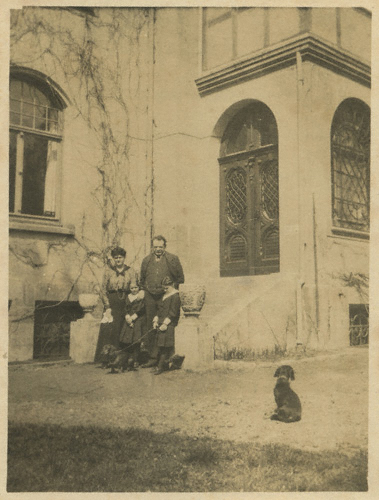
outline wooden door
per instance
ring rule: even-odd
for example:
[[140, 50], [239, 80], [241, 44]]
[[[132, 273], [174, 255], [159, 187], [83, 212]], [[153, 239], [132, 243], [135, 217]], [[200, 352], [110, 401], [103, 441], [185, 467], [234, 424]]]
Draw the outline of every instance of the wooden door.
[[235, 154], [219, 159], [221, 172], [220, 182], [220, 276], [232, 276], [266, 274], [279, 271], [279, 197], [278, 174], [278, 158], [276, 146], [265, 146], [252, 151]]

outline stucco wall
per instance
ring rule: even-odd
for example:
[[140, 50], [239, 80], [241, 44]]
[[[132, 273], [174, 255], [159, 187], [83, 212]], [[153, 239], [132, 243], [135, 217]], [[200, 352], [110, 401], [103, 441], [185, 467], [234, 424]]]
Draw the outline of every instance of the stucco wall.
[[366, 9], [348, 8], [273, 7], [267, 8], [253, 8], [234, 10], [230, 8], [207, 8], [205, 13], [204, 26], [204, 42], [205, 56], [203, 60], [203, 70], [208, 71], [244, 58], [281, 43], [286, 40], [294, 39], [305, 32], [311, 32], [316, 36], [357, 56], [365, 61], [370, 62], [371, 34], [371, 16]]
[[[156, 218], [163, 225], [165, 220], [169, 219], [172, 226], [183, 224], [190, 230], [196, 227], [201, 231], [202, 238], [199, 242], [191, 241], [183, 258], [188, 260], [195, 246], [198, 250], [199, 244], [208, 257], [202, 265], [196, 267], [196, 274], [217, 277], [219, 269], [219, 165], [217, 160], [219, 156], [220, 137], [214, 137], [216, 129], [218, 136], [222, 134], [222, 127], [217, 127], [225, 113], [237, 103], [244, 106], [256, 100], [264, 102], [272, 111], [277, 121], [279, 136], [279, 181], [281, 214], [280, 219], [281, 243], [283, 250], [281, 257], [281, 268], [283, 272], [293, 272], [297, 267], [296, 261], [297, 245], [294, 239], [297, 223], [297, 183], [293, 182], [297, 168], [293, 153], [296, 149], [296, 73], [294, 68], [290, 68], [221, 91], [202, 98], [195, 94], [192, 98], [192, 113], [201, 116], [196, 129], [183, 125], [178, 130], [198, 137], [189, 137], [181, 134], [167, 138], [161, 150], [156, 148], [156, 169], [159, 173], [160, 185], [170, 186], [180, 202], [181, 210], [175, 210], [169, 215], [171, 199], [163, 197], [157, 205]], [[176, 158], [174, 153], [180, 151]], [[168, 158], [164, 155], [169, 151]], [[159, 187], [157, 177], [157, 192]], [[285, 92], [286, 99], [282, 100]], [[228, 124], [225, 120], [224, 127]]]
[[[164, 136], [168, 130], [173, 134], [156, 143], [155, 156], [157, 204], [155, 214], [156, 225], [171, 236], [172, 248], [179, 253], [191, 280], [207, 283], [207, 300], [204, 313], [207, 318], [227, 305], [229, 292], [229, 306], [238, 302], [238, 291], [252, 296], [250, 324], [256, 319], [253, 296], [257, 289], [265, 293], [263, 308], [271, 312], [278, 324], [285, 324], [293, 313], [297, 284], [301, 280], [304, 328], [302, 340], [318, 347], [348, 345], [348, 303], [360, 303], [360, 298], [350, 289], [341, 289], [342, 281], [336, 277], [343, 272], [357, 272], [368, 273], [368, 241], [334, 235], [331, 226], [330, 128], [335, 110], [344, 99], [354, 97], [369, 104], [369, 88], [309, 61], [302, 64], [303, 83], [299, 85], [296, 65], [199, 97], [188, 74], [197, 75], [196, 55], [198, 47], [195, 39], [192, 44], [188, 42], [187, 49], [191, 54], [185, 69], [179, 77], [177, 90], [172, 89], [172, 106], [156, 112], [157, 134]], [[238, 110], [254, 100], [262, 101], [271, 109], [277, 121], [279, 140], [280, 244], [280, 281], [287, 283], [287, 290], [292, 299], [286, 306], [279, 293], [270, 292], [263, 284], [264, 277], [219, 278], [219, 141], [229, 120]], [[240, 319], [245, 326], [238, 325], [232, 319], [226, 326], [229, 336], [233, 330], [236, 339], [246, 334], [247, 323]], [[267, 325], [257, 329], [263, 336], [254, 342], [262, 346], [267, 338]], [[176, 120], [181, 112], [183, 99], [187, 104], [182, 120]], [[164, 98], [158, 86], [155, 95], [157, 100], [163, 102]], [[189, 18], [195, 24], [195, 15]]]
[[[370, 105], [370, 89], [340, 75], [314, 64], [306, 63], [305, 67], [303, 128], [301, 126], [302, 160], [302, 200], [303, 208], [302, 212], [303, 226], [305, 280], [309, 298], [313, 297], [311, 309], [315, 311], [315, 293], [318, 286], [320, 314], [320, 342], [334, 343], [338, 337], [345, 345], [348, 341], [348, 304], [362, 302], [354, 292], [343, 287], [343, 292], [346, 296], [345, 306], [341, 306], [341, 280], [337, 277], [344, 273], [362, 273], [369, 275], [369, 244], [368, 240], [339, 236], [333, 233], [332, 226], [331, 153], [330, 142], [331, 125], [336, 108], [347, 98], [356, 98]], [[331, 331], [330, 320], [334, 323]], [[313, 239], [316, 234], [316, 243]]]
[[[120, 63], [125, 77], [122, 90], [128, 105], [127, 121], [123, 120], [117, 112], [111, 113], [116, 133], [129, 135], [127, 154], [123, 172], [131, 184], [127, 192], [130, 208], [120, 242], [128, 252], [127, 262], [138, 268], [143, 257], [149, 251], [151, 214], [155, 234], [162, 233], [168, 238], [168, 250], [180, 255], [188, 282], [205, 283], [207, 290], [204, 324], [217, 317], [221, 309], [230, 308], [230, 323], [226, 318], [227, 336], [235, 332], [236, 343], [240, 337], [261, 348], [273, 345], [270, 329], [259, 310], [274, 318], [274, 329], [282, 336], [291, 323], [291, 342], [294, 343], [294, 308], [301, 281], [305, 330], [319, 346], [345, 345], [348, 339], [348, 304], [361, 302], [353, 290], [342, 287], [337, 275], [343, 272], [368, 272], [368, 242], [334, 235], [331, 226], [330, 127], [334, 112], [344, 99], [354, 97], [369, 104], [369, 88], [309, 61], [302, 64], [303, 83], [299, 82], [297, 69], [294, 65], [238, 83], [201, 97], [195, 83], [201, 68], [201, 9], [157, 8], [153, 30], [152, 11], [147, 12], [146, 22], [139, 36], [138, 62], [131, 69], [129, 55], [136, 47], [124, 39]], [[239, 109], [255, 101], [265, 102], [275, 116], [279, 137], [280, 271], [277, 275], [219, 278], [219, 217], [220, 139], [229, 121]], [[95, 172], [102, 159], [98, 136], [89, 129], [74, 105], [75, 99], [84, 99], [79, 83], [74, 77], [69, 84], [62, 68], [46, 53], [41, 56], [51, 39], [31, 31], [12, 45], [11, 58], [13, 63], [41, 71], [55, 81], [68, 95], [67, 107], [64, 112], [64, 131], [61, 160], [61, 222], [63, 226], [75, 226], [75, 236], [84, 237], [87, 250], [102, 246], [101, 210], [92, 196], [100, 178]], [[76, 245], [73, 236], [13, 231], [10, 235], [10, 297], [13, 301], [11, 310], [10, 359], [28, 359], [32, 356], [33, 334], [33, 319], [29, 316], [22, 321], [12, 321], [30, 313], [35, 300], [63, 300], [77, 275], [83, 250]], [[83, 18], [63, 10], [31, 9], [27, 15], [38, 16], [61, 28], [70, 28], [80, 41], [86, 38]], [[367, 52], [367, 32], [358, 44], [351, 28], [357, 15], [362, 23], [367, 23], [367, 16], [355, 10], [341, 16], [341, 42], [344, 47]], [[242, 296], [246, 307], [238, 322], [233, 320], [233, 308]], [[325, 20], [322, 10], [313, 15], [313, 28], [322, 27]], [[20, 32], [26, 27], [21, 16], [14, 32]], [[272, 12], [271, 20], [280, 19], [281, 8]], [[315, 327], [317, 306], [319, 311], [319, 325]], [[348, 27], [352, 38], [344, 37]], [[70, 299], [78, 297], [76, 287]], [[92, 279], [87, 268], [85, 279]], [[95, 269], [100, 279], [102, 269]], [[107, 17], [106, 8], [99, 13]], [[152, 194], [154, 201], [153, 213], [151, 209]], [[284, 300], [283, 287], [288, 292]]]
[[[10, 312], [10, 326], [9, 357], [10, 361], [29, 359], [33, 356], [33, 313], [35, 300], [77, 300], [78, 292], [90, 282], [101, 282], [103, 270], [99, 259], [92, 263], [92, 270], [87, 266], [81, 268], [87, 252], [102, 250], [106, 244], [102, 224], [102, 195], [100, 190], [101, 176], [98, 169], [102, 169], [104, 160], [100, 129], [101, 125], [95, 107], [89, 112], [97, 130], [90, 127], [87, 119], [88, 105], [86, 92], [94, 92], [85, 86], [85, 63], [81, 68], [84, 74], [75, 73], [78, 52], [83, 50], [83, 58], [94, 39], [94, 58], [91, 63], [106, 64], [121, 71], [120, 90], [126, 106], [124, 111], [117, 95], [110, 95], [111, 82], [105, 69], [100, 77], [109, 118], [116, 143], [125, 145], [125, 153], [114, 153], [122, 157], [120, 167], [126, 189], [122, 206], [129, 206], [122, 229], [124, 233], [118, 242], [127, 249], [127, 262], [137, 267], [149, 247], [151, 207], [151, 167], [147, 160], [151, 149], [151, 113], [148, 86], [151, 70], [151, 49], [149, 39], [149, 17], [143, 18], [139, 44], [137, 49], [133, 28], [134, 12], [128, 25], [128, 13], [118, 19], [122, 35], [119, 39], [118, 61], [112, 47], [116, 35], [103, 26], [112, 22], [110, 9], [99, 9], [87, 32], [83, 16], [64, 9], [27, 8], [22, 11], [14, 12], [15, 22], [12, 26], [11, 63], [41, 72], [63, 90], [66, 102], [60, 163], [58, 214], [62, 228], [74, 228], [74, 235], [60, 234], [58, 227], [54, 233], [10, 229], [9, 285], [9, 297], [12, 301]], [[66, 47], [61, 42], [66, 32], [72, 34], [67, 39], [71, 46], [73, 60], [72, 67]], [[56, 36], [48, 36], [49, 30], [56, 32]], [[117, 179], [112, 183], [117, 190]], [[39, 29], [30, 29], [40, 23]]]

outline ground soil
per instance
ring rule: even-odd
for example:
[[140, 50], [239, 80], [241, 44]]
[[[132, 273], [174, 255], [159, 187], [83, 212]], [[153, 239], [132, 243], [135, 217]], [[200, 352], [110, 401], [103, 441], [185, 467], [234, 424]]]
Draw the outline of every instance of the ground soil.
[[[51, 423], [67, 426], [80, 425], [127, 428], [131, 427], [148, 429], [157, 432], [175, 432], [200, 438], [204, 436], [240, 442], [281, 443], [305, 450], [318, 451], [333, 449], [349, 452], [367, 448], [368, 434], [368, 348], [350, 348], [335, 354], [326, 354], [308, 358], [288, 359], [277, 362], [216, 362], [215, 369], [204, 372], [191, 372], [184, 369], [155, 376], [147, 369], [113, 375], [93, 364], [81, 365], [66, 363], [47, 365], [10, 365], [9, 370], [9, 419], [16, 422]], [[292, 386], [302, 401], [303, 415], [301, 422], [289, 424], [272, 421], [268, 418], [275, 406], [273, 395], [274, 371], [281, 364], [291, 364], [296, 372]]]

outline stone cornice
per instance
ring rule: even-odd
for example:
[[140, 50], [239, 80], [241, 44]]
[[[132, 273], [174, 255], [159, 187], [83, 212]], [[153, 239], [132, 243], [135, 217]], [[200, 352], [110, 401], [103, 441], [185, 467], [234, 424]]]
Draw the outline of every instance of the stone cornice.
[[262, 50], [249, 58], [235, 62], [227, 66], [209, 73], [195, 80], [200, 95], [205, 95], [225, 87], [269, 73], [290, 65], [296, 64], [296, 53], [300, 51], [303, 61], [311, 61], [354, 80], [370, 88], [371, 82], [371, 67], [348, 52], [328, 43], [312, 34], [306, 33], [286, 41], [274, 47]]

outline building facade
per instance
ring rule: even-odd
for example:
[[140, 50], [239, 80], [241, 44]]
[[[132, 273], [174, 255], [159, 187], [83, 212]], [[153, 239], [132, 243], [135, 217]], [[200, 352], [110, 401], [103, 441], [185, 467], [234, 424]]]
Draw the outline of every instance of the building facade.
[[201, 319], [205, 336], [213, 340], [217, 357], [230, 353], [292, 348], [297, 345], [326, 349], [368, 343], [368, 299], [370, 175], [370, 80], [371, 14], [363, 8], [239, 8], [60, 9], [26, 8], [13, 12], [11, 51], [10, 122], [10, 360], [32, 359], [50, 354], [51, 338], [63, 329], [67, 346], [70, 320], [80, 315], [76, 294], [101, 280], [104, 253], [115, 241], [126, 247], [128, 262], [138, 268], [150, 245], [151, 235], [161, 233], [167, 237], [169, 250], [180, 255], [188, 284], [204, 284], [208, 293]]

